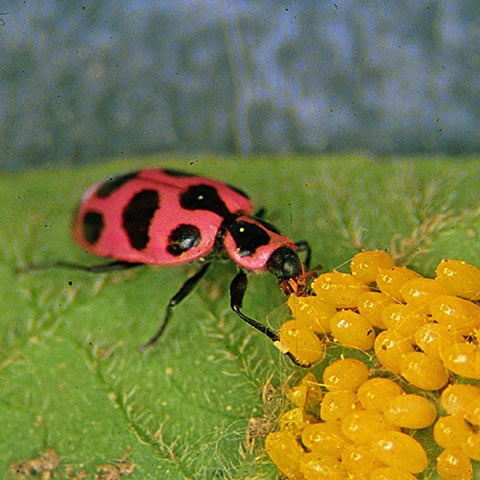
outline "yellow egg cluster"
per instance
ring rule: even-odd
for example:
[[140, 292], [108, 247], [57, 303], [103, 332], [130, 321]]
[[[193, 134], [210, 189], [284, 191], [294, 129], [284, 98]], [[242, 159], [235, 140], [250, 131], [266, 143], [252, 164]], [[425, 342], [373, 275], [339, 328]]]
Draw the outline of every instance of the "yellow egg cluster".
[[[299, 384], [287, 391], [287, 397], [296, 406], [282, 415], [279, 421], [280, 430], [269, 434], [266, 439], [267, 452], [279, 468], [292, 480], [343, 479], [376, 479], [380, 480], [415, 479], [414, 474], [422, 472], [428, 465], [427, 453], [411, 433], [413, 429], [430, 427], [435, 421], [437, 414], [434, 404], [423, 396], [406, 393], [395, 381], [385, 378], [369, 376], [369, 368], [359, 360], [346, 358], [335, 361], [324, 369], [321, 385], [312, 373], [307, 374]], [[409, 433], [405, 433], [402, 429], [408, 429]]]
[[[413, 479], [427, 468], [428, 460], [424, 447], [415, 437], [415, 430], [433, 427], [433, 439], [443, 450], [436, 462], [438, 476], [444, 480], [469, 480], [473, 477], [472, 460], [480, 461], [480, 387], [472, 384], [480, 378], [480, 299], [480, 270], [462, 261], [444, 260], [437, 266], [435, 279], [424, 278], [409, 268], [395, 266], [392, 257], [383, 251], [368, 251], [357, 254], [352, 260], [349, 274], [336, 271], [319, 275], [312, 284], [312, 295], [301, 297], [292, 294], [288, 302], [293, 318], [281, 326], [280, 340], [284, 348], [306, 366], [323, 359], [328, 344], [334, 341], [347, 347], [374, 352], [379, 367], [370, 369], [361, 361], [349, 358], [334, 361], [324, 369], [321, 384], [311, 372], [286, 394], [295, 407], [280, 417], [279, 431], [270, 433], [266, 439], [266, 450], [279, 469], [290, 479], [311, 480], [315, 479], [402, 480]], [[402, 383], [409, 393], [393, 380], [403, 377]], [[444, 415], [437, 418], [437, 408]]]
[[332, 272], [319, 275], [312, 284], [313, 295], [301, 297], [292, 294], [288, 301], [294, 319], [283, 323], [279, 335], [282, 346], [291, 353], [303, 364], [310, 365], [324, 358], [325, 343], [331, 339], [345, 346], [367, 351], [373, 348], [378, 360], [385, 369], [396, 374], [400, 374], [413, 385], [426, 390], [438, 390], [447, 384], [449, 371], [467, 378], [480, 379], [480, 350], [477, 345], [480, 335], [480, 306], [474, 302], [480, 299], [480, 269], [458, 260], [444, 260], [437, 266], [435, 279], [425, 278], [409, 268], [395, 266], [392, 257], [383, 251], [366, 251], [356, 255], [350, 264], [351, 273]]

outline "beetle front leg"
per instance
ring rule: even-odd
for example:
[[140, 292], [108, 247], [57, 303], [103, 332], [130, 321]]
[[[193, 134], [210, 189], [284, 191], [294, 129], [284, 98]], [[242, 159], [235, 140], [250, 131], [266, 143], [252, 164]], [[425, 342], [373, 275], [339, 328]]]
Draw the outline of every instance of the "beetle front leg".
[[243, 300], [248, 283], [247, 274], [241, 269], [231, 282], [230, 289], [230, 296], [231, 308], [241, 319], [270, 338], [274, 342], [278, 341], [278, 335], [271, 329], [257, 321], [245, 315], [241, 310], [243, 304]]
[[[278, 335], [272, 330], [266, 326], [244, 314], [241, 310], [243, 303], [243, 299], [247, 288], [248, 282], [247, 274], [241, 269], [231, 282], [230, 289], [230, 295], [231, 309], [244, 321], [268, 337], [275, 343], [280, 342]], [[308, 367], [299, 361], [289, 352], [284, 353], [297, 365], [303, 367]]]
[[305, 252], [305, 257], [304, 264], [307, 270], [309, 270], [310, 266], [311, 256], [311, 248], [310, 244], [306, 241], [302, 240], [300, 241], [295, 242], [295, 246], [296, 246], [299, 252]]

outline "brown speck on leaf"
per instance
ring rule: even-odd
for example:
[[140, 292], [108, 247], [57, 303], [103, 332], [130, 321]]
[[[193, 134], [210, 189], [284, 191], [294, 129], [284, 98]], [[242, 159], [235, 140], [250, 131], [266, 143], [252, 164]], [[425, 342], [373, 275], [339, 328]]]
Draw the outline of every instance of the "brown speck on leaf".
[[43, 452], [41, 453], [39, 457], [21, 462], [13, 463], [10, 467], [11, 473], [20, 479], [27, 479], [33, 476], [37, 476], [42, 480], [48, 480], [52, 478], [53, 471], [60, 465], [60, 459], [56, 451], [52, 448], [48, 448]]
[[122, 476], [128, 476], [132, 474], [135, 468], [135, 464], [132, 462], [127, 460], [129, 454], [128, 452], [120, 459], [111, 464], [102, 464], [97, 466], [96, 469], [97, 473], [96, 478], [98, 480], [120, 480]]
[[245, 438], [245, 444], [246, 450], [245, 454], [247, 453], [251, 455], [254, 451], [256, 446], [256, 439], [262, 438], [266, 436], [272, 428], [272, 424], [270, 420], [264, 417], [251, 417], [249, 420]]
[[98, 480], [120, 480], [121, 477], [120, 470], [116, 465], [110, 464], [103, 464], [96, 467], [97, 474], [95, 478]]

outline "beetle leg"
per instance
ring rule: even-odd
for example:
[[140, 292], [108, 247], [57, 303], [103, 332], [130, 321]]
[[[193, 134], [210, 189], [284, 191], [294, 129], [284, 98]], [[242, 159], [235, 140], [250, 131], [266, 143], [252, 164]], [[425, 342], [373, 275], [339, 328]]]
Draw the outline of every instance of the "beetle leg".
[[143, 351], [147, 348], [154, 345], [162, 335], [171, 317], [171, 310], [189, 295], [200, 279], [204, 276], [208, 269], [211, 263], [205, 263], [199, 271], [191, 277], [187, 279], [179, 290], [170, 300], [167, 305], [164, 317], [160, 327], [153, 337], [149, 340], [141, 347], [141, 351]]
[[[272, 340], [273, 344], [280, 341], [278, 335], [272, 330], [266, 326], [244, 314], [241, 310], [248, 282], [246, 273], [241, 269], [232, 281], [230, 286], [231, 308], [240, 318]], [[295, 364], [304, 368], [309, 367], [298, 360], [289, 352], [284, 352]]]
[[75, 270], [81, 270], [93, 273], [104, 273], [132, 268], [144, 264], [140, 263], [135, 263], [119, 261], [113, 261], [108, 263], [96, 265], [84, 265], [61, 261], [50, 263], [49, 264], [29, 265], [17, 268], [17, 273], [27, 273], [36, 270], [41, 270], [59, 267]]
[[298, 240], [295, 244], [299, 252], [306, 252], [304, 263], [305, 266], [308, 271], [310, 267], [311, 253], [311, 248], [308, 242], [303, 240], [299, 241]]
[[267, 213], [266, 208], [262, 207], [260, 207], [254, 212], [252, 216], [255, 218], [263, 219]]
[[243, 320], [253, 327], [269, 337], [274, 342], [278, 341], [278, 335], [271, 329], [257, 321], [245, 315], [241, 310], [243, 304], [243, 300], [246, 290], [248, 282], [246, 273], [241, 269], [231, 282], [230, 289], [230, 295], [231, 309]]

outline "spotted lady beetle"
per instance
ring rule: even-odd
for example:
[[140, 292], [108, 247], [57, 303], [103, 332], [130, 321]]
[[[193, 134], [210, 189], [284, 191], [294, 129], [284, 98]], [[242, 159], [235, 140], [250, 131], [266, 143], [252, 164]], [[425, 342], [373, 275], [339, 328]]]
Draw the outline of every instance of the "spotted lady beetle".
[[[247, 272], [269, 272], [276, 276], [281, 284], [300, 278], [306, 273], [298, 254], [299, 250], [306, 253], [305, 265], [309, 263], [310, 249], [308, 243], [303, 241], [295, 243], [283, 235], [274, 227], [253, 213], [254, 207], [248, 196], [239, 189], [212, 179], [173, 170], [152, 168], [136, 171], [109, 179], [90, 188], [86, 193], [76, 214], [73, 226], [74, 239], [86, 250], [99, 256], [113, 258], [112, 262], [101, 265], [86, 266], [57, 261], [56, 265], [95, 272], [105, 272], [147, 264], [154, 265], [174, 265], [197, 261], [201, 266], [197, 273], [188, 279], [168, 303], [162, 323], [157, 332], [142, 348], [153, 345], [163, 333], [171, 316], [171, 309], [180, 303], [192, 290], [216, 258], [231, 258], [239, 267], [239, 271], [232, 281], [230, 287], [230, 302], [232, 310], [243, 320], [267, 336], [274, 342], [278, 342], [278, 335], [268, 327], [244, 314], [241, 309], [247, 285]], [[294, 362], [298, 363], [294, 357], [286, 352]]]

